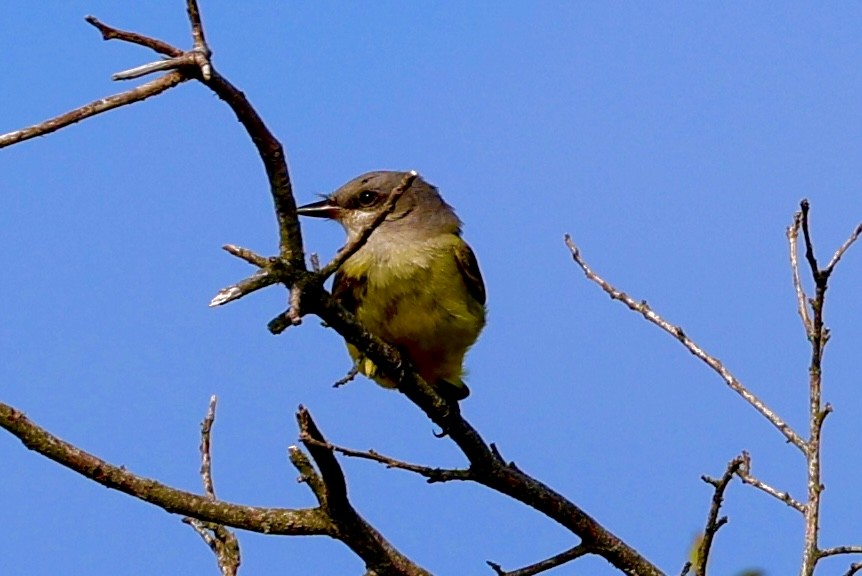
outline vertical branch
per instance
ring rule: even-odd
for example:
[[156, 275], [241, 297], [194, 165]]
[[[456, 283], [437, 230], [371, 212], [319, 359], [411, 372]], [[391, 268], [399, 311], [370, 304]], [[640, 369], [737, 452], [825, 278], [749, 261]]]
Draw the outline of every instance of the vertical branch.
[[[821, 496], [824, 488], [821, 475], [821, 444], [823, 424], [827, 415], [832, 411], [831, 405], [822, 401], [822, 365], [823, 353], [830, 336], [829, 330], [825, 327], [824, 318], [825, 298], [830, 277], [841, 258], [862, 232], [862, 225], [857, 226], [851, 235], [836, 251], [825, 268], [821, 269], [818, 264], [809, 228], [809, 202], [803, 198], [800, 204], [800, 211], [794, 216], [794, 227], [798, 221], [801, 227], [805, 244], [805, 257], [810, 267], [815, 286], [815, 295], [809, 301], [811, 312], [811, 319], [809, 327], [809, 340], [811, 347], [811, 354], [809, 366], [809, 437], [807, 441], [807, 491], [808, 501], [805, 508], [805, 528], [803, 558], [801, 572], [802, 576], [813, 576], [817, 561], [824, 556], [824, 552], [819, 548], [818, 541], [820, 518]], [[792, 238], [789, 230], [788, 237]]]
[[[184, 517], [183, 522], [191, 526], [211, 549], [217, 560], [222, 576], [236, 576], [241, 562], [239, 543], [234, 533], [223, 525], [213, 522], [207, 522], [191, 517]], [[201, 425], [201, 441], [200, 445], [201, 461], [200, 473], [202, 478], [205, 492], [210, 500], [216, 501], [212, 472], [211, 445], [211, 433], [214, 422], [217, 402], [217, 397], [212, 394], [207, 413]]]
[[809, 366], [809, 433], [807, 457], [807, 503], [805, 511], [805, 528], [801, 576], [813, 576], [816, 563], [819, 557], [818, 539], [822, 485], [821, 478], [821, 439], [822, 423], [826, 413], [822, 411], [822, 372], [821, 367], [823, 348], [827, 338], [824, 328], [823, 319], [824, 302], [828, 276], [822, 273], [817, 262], [809, 229], [809, 204], [807, 200], [802, 200], [799, 215], [805, 243], [805, 253], [815, 284], [815, 295], [810, 301], [812, 314], [809, 340], [811, 347], [811, 356]]
[[811, 336], [812, 326], [808, 311], [808, 300], [801, 282], [799, 269], [798, 256], [798, 236], [801, 224], [802, 214], [798, 211], [794, 216], [793, 222], [787, 229], [786, 234], [788, 239], [789, 247], [791, 268], [794, 288], [796, 293], [798, 312], [802, 321], [807, 339]]
[[724, 494], [729, 483], [743, 464], [744, 460], [742, 456], [738, 456], [728, 463], [725, 473], [719, 479], [703, 476], [703, 480], [713, 486], [714, 492], [703, 535], [698, 544], [694, 564], [694, 572], [696, 576], [706, 576], [709, 556], [714, 538], [719, 529], [729, 520], [726, 516], [719, 517], [720, 510], [723, 503]]

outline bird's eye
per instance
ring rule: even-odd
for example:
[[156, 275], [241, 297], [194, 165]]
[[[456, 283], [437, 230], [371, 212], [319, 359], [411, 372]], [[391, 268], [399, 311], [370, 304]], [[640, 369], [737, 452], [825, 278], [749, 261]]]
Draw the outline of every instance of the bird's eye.
[[366, 190], [359, 193], [358, 198], [359, 204], [363, 207], [369, 207], [375, 204], [379, 197], [379, 193], [375, 191], [371, 190]]

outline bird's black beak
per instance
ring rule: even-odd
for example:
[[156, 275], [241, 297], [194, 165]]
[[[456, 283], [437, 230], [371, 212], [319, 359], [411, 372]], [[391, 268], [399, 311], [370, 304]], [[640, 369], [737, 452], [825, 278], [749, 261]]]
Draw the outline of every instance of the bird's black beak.
[[331, 219], [336, 218], [340, 209], [327, 198], [326, 199], [316, 202], [304, 205], [297, 208], [297, 215], [321, 218], [327, 218]]

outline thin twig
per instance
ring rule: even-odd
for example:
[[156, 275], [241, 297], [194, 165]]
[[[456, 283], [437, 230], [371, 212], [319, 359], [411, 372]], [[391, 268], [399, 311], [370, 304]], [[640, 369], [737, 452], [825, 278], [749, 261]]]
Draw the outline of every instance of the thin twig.
[[862, 562], [857, 562], [850, 565], [848, 569], [843, 576], [853, 576], [859, 572], [862, 568]]
[[243, 297], [256, 291], [272, 285], [278, 282], [275, 276], [267, 269], [261, 269], [251, 276], [244, 279], [235, 284], [221, 289], [210, 301], [209, 307], [215, 307], [223, 305]]
[[837, 264], [846, 252], [862, 234], [862, 224], [859, 224], [854, 230], [850, 236], [835, 252], [824, 270], [825, 274], [830, 275]]
[[724, 473], [721, 478], [717, 479], [706, 476], [702, 476], [703, 480], [713, 486], [714, 490], [710, 508], [702, 537], [699, 542], [694, 569], [695, 576], [705, 576], [706, 574], [709, 556], [716, 533], [728, 520], [726, 516], [718, 517], [722, 505], [726, 489], [733, 477], [744, 464], [744, 456], [739, 456], [729, 462]]
[[97, 28], [105, 41], [114, 39], [146, 47], [158, 53], [172, 58], [180, 56], [185, 52], [165, 42], [133, 32], [122, 30], [106, 25], [93, 16], [86, 16], [85, 21]]
[[418, 172], [410, 171], [404, 177], [399, 185], [394, 188], [371, 222], [362, 229], [360, 233], [347, 242], [335, 255], [332, 260], [323, 267], [318, 274], [323, 281], [330, 276], [351, 256], [362, 247], [374, 231], [392, 211], [401, 195], [407, 190], [418, 176]]
[[322, 447], [350, 457], [369, 460], [383, 464], [388, 468], [394, 468], [413, 472], [427, 478], [428, 483], [446, 482], [456, 480], [463, 481], [475, 479], [472, 471], [468, 469], [443, 469], [414, 464], [389, 457], [372, 450], [363, 451], [351, 449], [326, 442], [322, 443], [312, 438], [301, 436], [301, 440], [313, 443]]
[[217, 405], [217, 396], [212, 394], [206, 416], [201, 425], [201, 441], [200, 445], [201, 461], [201, 466], [200, 471], [203, 481], [205, 493], [213, 499], [215, 499], [215, 494], [212, 471], [211, 444], [211, 433], [215, 418], [215, 413]]
[[[188, 524], [198, 533], [214, 554], [223, 576], [236, 576], [241, 562], [239, 543], [234, 533], [221, 524], [212, 522], [204, 522], [194, 517], [185, 517], [182, 521]], [[200, 447], [201, 461], [200, 472], [207, 497], [214, 501], [216, 500], [212, 470], [211, 445], [211, 435], [216, 413], [217, 397], [212, 394], [206, 415], [201, 424], [201, 438]]]
[[705, 351], [695, 342], [687, 336], [681, 328], [670, 323], [650, 308], [646, 301], [636, 301], [625, 293], [617, 289], [599, 276], [588, 266], [570, 237], [567, 233], [565, 240], [574, 260], [589, 279], [599, 285], [611, 298], [619, 301], [678, 340], [685, 348], [719, 374], [728, 386], [744, 399], [780, 431], [788, 441], [797, 447], [805, 454], [808, 449], [806, 443], [787, 423], [750, 391], [716, 358]]
[[221, 247], [225, 251], [236, 257], [246, 261], [250, 264], [263, 268], [270, 264], [270, 259], [266, 257], [259, 255], [251, 250], [230, 244], [227, 244]]
[[503, 570], [500, 564], [490, 561], [486, 562], [498, 576], [533, 576], [552, 569], [591, 553], [592, 551], [589, 547], [583, 544], [579, 544], [565, 551], [547, 559], [513, 571], [507, 571]]
[[776, 498], [804, 515], [806, 512], [807, 506], [792, 498], [788, 492], [778, 490], [755, 477], [751, 473], [751, 465], [750, 456], [747, 452], [743, 452], [743, 464], [737, 469], [736, 473], [744, 483], [752, 486]]
[[810, 337], [813, 328], [811, 322], [808, 311], [808, 298], [804, 291], [801, 281], [798, 263], [798, 235], [801, 223], [802, 216], [802, 212], [795, 212], [792, 224], [787, 228], [786, 233], [788, 239], [793, 283], [796, 294], [798, 311], [806, 333], [806, 337]]
[[174, 58], [165, 59], [138, 66], [124, 71], [118, 72], [112, 75], [112, 80], [118, 81], [135, 79], [143, 76], [162, 71], [182, 69], [182, 68], [196, 64], [195, 58], [193, 53], [186, 53]]
[[359, 375], [359, 369], [358, 363], [353, 365], [346, 375], [335, 382], [333, 385], [334, 388], [338, 388], [343, 386], [352, 381]]
[[813, 276], [817, 278], [820, 272], [814, 252], [814, 248], [809, 229], [809, 221], [808, 217], [810, 206], [808, 199], [804, 199], [800, 202], [801, 214], [801, 224], [805, 246], [805, 255]]
[[[369, 573], [401, 574], [407, 576], [431, 576], [429, 572], [414, 563], [398, 551], [372, 526], [355, 510], [348, 498], [346, 481], [342, 470], [331, 448], [309, 413], [304, 407], [300, 406], [296, 416], [300, 432], [300, 439], [315, 462], [320, 480], [317, 489], [322, 490], [322, 496], [317, 497], [322, 509], [336, 527], [339, 539], [365, 560]], [[378, 571], [379, 567], [386, 567], [386, 572]]]

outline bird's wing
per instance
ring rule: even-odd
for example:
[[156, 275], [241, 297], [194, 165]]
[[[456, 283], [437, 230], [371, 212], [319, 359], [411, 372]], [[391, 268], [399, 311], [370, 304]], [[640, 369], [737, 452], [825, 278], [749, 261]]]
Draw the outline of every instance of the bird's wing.
[[333, 280], [332, 293], [333, 297], [346, 309], [353, 314], [356, 313], [359, 302], [364, 295], [366, 288], [367, 280], [365, 275], [357, 276], [349, 276], [339, 269], [336, 273]]
[[472, 297], [481, 304], [484, 305], [486, 301], [486, 292], [485, 287], [475, 254], [466, 242], [462, 241], [456, 246], [454, 253], [457, 265], [467, 288]]

